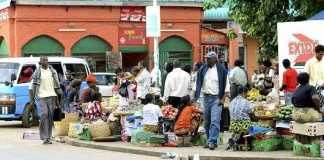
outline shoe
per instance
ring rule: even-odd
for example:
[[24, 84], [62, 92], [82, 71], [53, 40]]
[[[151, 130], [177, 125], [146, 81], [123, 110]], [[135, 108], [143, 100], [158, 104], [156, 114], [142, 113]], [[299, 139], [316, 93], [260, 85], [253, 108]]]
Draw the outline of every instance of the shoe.
[[51, 140], [47, 140], [47, 144], [53, 144]]
[[217, 145], [213, 144], [209, 144], [209, 150], [215, 150], [216, 147], [217, 149]]

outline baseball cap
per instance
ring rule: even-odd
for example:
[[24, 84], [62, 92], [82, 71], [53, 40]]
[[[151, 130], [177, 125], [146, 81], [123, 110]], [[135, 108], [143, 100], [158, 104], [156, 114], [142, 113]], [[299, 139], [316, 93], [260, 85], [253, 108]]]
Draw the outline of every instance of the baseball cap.
[[218, 54], [215, 52], [211, 51], [210, 53], [209, 51], [205, 57], [206, 58], [218, 58]]

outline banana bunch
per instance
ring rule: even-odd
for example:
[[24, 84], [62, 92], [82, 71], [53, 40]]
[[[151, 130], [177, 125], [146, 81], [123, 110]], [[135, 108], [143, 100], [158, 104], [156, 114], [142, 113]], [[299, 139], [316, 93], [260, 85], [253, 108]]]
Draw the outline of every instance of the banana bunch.
[[247, 94], [247, 99], [251, 101], [257, 101], [261, 95], [260, 94], [258, 89], [254, 88], [252, 88]]

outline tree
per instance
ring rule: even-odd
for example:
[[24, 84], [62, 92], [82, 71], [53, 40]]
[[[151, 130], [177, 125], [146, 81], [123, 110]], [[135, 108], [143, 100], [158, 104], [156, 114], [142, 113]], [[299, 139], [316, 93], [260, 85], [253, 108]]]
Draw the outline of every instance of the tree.
[[204, 0], [204, 9], [216, 8], [221, 6], [225, 4], [228, 6], [230, 11], [229, 15], [235, 22], [241, 26], [242, 30], [246, 32], [246, 34], [252, 37], [257, 39], [260, 45], [260, 53], [264, 57], [276, 57], [278, 52], [277, 33], [277, 23], [280, 22], [294, 21], [305, 20], [319, 11], [324, 8], [324, 0]]

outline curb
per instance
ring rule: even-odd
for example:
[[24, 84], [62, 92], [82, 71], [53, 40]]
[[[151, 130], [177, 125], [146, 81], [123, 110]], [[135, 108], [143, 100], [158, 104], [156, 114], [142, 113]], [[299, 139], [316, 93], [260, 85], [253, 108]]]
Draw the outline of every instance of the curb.
[[[96, 149], [111, 151], [116, 152], [127, 153], [140, 155], [158, 157], [162, 157], [160, 156], [167, 153], [164, 152], [149, 151], [142, 149], [133, 149], [122, 147], [107, 146], [98, 144], [93, 144], [74, 139], [67, 137], [61, 137], [59, 141], [57, 142], [65, 143], [73, 146], [80, 147]], [[280, 157], [282, 158], [276, 157], [243, 157], [225, 156], [227, 157], [219, 156], [200, 156], [200, 160], [239, 160], [243, 159], [254, 160], [324, 160], [324, 158], [306, 157]], [[180, 160], [191, 160], [194, 158], [191, 156], [187, 157], [180, 157], [179, 156]]]

